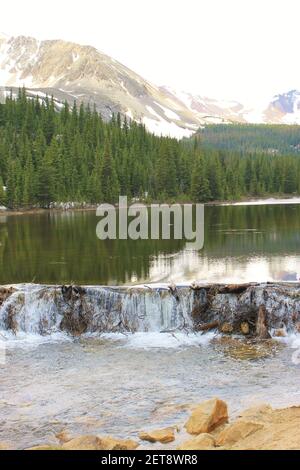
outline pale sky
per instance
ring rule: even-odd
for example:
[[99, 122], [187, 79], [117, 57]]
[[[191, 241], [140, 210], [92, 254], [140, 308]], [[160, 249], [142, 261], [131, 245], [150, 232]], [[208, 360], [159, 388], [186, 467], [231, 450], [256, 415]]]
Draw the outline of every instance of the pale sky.
[[11, 0], [1, 2], [0, 15], [0, 31], [10, 35], [29, 35], [42, 39], [63, 39], [94, 46], [116, 59], [157, 85], [168, 85], [177, 89], [215, 98], [236, 99], [245, 102], [258, 102], [280, 93], [296, 88], [300, 89], [300, 62], [299, 58], [300, 28], [300, 0], [80, 0]]

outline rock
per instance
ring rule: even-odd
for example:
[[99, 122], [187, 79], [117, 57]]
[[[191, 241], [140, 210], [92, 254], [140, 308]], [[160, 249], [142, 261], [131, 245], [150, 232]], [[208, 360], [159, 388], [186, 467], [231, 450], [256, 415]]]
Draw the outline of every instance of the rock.
[[259, 430], [263, 428], [263, 424], [256, 422], [243, 420], [238, 420], [224, 429], [219, 435], [216, 442], [216, 446], [229, 446], [234, 444], [240, 440], [245, 438]]
[[134, 450], [138, 447], [138, 443], [132, 440], [121, 440], [115, 439], [111, 437], [104, 437], [89, 435], [91, 436], [81, 436], [73, 439], [67, 442], [62, 446], [63, 450]]
[[64, 443], [68, 442], [74, 438], [74, 436], [72, 436], [66, 431], [64, 430], [60, 432], [54, 436], [61, 442], [59, 443]]
[[242, 322], [240, 326], [241, 330], [241, 331], [244, 335], [248, 335], [250, 332], [250, 327], [248, 323], [249, 322]]
[[185, 426], [188, 433], [193, 434], [209, 433], [210, 432], [217, 427], [222, 424], [228, 422], [228, 415], [227, 404], [223, 401], [216, 398], [207, 401], [201, 404], [195, 408]]
[[271, 337], [268, 331], [267, 322], [267, 313], [266, 309], [264, 305], [261, 305], [259, 308], [256, 325], [256, 332], [257, 336], [261, 339], [267, 339], [271, 338]]
[[138, 437], [142, 440], [147, 441], [153, 443], [158, 442], [162, 443], [166, 443], [173, 442], [175, 439], [175, 428], [171, 427], [170, 427], [162, 429], [144, 432], [141, 432]]
[[0, 205], [0, 212], [1, 212], [4, 211], [2, 212], [9, 210], [4, 206]]
[[261, 404], [254, 406], [247, 409], [240, 413], [239, 417], [243, 418], [247, 418], [247, 420], [256, 421], [254, 420], [259, 421], [263, 420], [264, 416], [270, 414], [273, 410], [271, 406], [267, 404]]
[[215, 439], [210, 434], [204, 433], [205, 434], [201, 434], [194, 438], [190, 440], [183, 442], [178, 448], [177, 446], [177, 450], [207, 450], [211, 449], [215, 447]]
[[25, 450], [30, 451], [53, 451], [62, 450], [64, 449], [60, 446], [54, 445], [41, 445], [37, 446], [25, 449]]
[[296, 450], [300, 449], [300, 436], [299, 432], [300, 424], [300, 407], [295, 406], [286, 409], [266, 410], [261, 412], [259, 418], [259, 424], [263, 424], [263, 428], [258, 430], [230, 446], [230, 449], [235, 450], [243, 450], [247, 449], [262, 450]]
[[300, 333], [300, 322], [297, 322], [295, 325], [295, 327], [296, 331]]
[[283, 328], [281, 328], [274, 331], [274, 336], [277, 337], [286, 337], [287, 335], [287, 333], [285, 329]]
[[10, 450], [10, 446], [6, 443], [4, 442], [0, 442], [0, 451], [5, 450]]
[[229, 334], [233, 332], [233, 327], [230, 323], [226, 322], [221, 326], [221, 332], [225, 334]]

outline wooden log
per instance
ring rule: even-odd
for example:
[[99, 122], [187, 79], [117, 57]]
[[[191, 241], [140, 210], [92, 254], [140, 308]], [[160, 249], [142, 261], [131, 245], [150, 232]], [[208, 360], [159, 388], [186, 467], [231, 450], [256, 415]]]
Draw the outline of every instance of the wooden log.
[[262, 305], [259, 307], [256, 325], [256, 335], [261, 339], [267, 339], [271, 338], [271, 337], [268, 331], [267, 322], [267, 311], [264, 305]]
[[218, 321], [214, 321], [214, 322], [207, 323], [205, 324], [197, 325], [196, 330], [199, 331], [206, 331], [217, 328], [219, 327], [219, 323]]
[[222, 287], [220, 287], [219, 292], [220, 293], [229, 293], [238, 294], [246, 291], [252, 285], [249, 283], [245, 284], [234, 284], [226, 285]]

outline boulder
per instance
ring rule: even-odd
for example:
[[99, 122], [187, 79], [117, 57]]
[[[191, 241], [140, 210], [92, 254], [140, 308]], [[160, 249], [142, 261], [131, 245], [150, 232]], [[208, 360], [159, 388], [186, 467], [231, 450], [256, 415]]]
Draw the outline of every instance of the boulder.
[[209, 450], [215, 447], [215, 439], [210, 434], [204, 433], [205, 434], [201, 434], [194, 438], [190, 440], [188, 440], [184, 442], [178, 447], [177, 446], [177, 450]]
[[250, 327], [248, 322], [242, 322], [240, 326], [240, 327], [242, 334], [247, 335], [250, 333]]
[[223, 401], [217, 398], [206, 401], [195, 408], [185, 426], [188, 433], [197, 435], [203, 433], [209, 433], [217, 427], [224, 423], [228, 422], [228, 415], [227, 404]]
[[111, 437], [104, 437], [89, 435], [85, 436], [82, 436], [72, 439], [64, 444], [62, 445], [63, 450], [134, 450], [138, 447], [138, 443], [132, 440], [123, 440], [115, 439]]
[[238, 420], [225, 428], [219, 435], [216, 442], [216, 446], [230, 446], [242, 439], [244, 439], [250, 435], [263, 428], [263, 424], [256, 422], [244, 420]]
[[153, 443], [157, 442], [164, 443], [169, 443], [174, 441], [175, 439], [175, 428], [171, 427], [170, 427], [162, 429], [143, 432], [142, 431], [139, 435], [139, 439]]

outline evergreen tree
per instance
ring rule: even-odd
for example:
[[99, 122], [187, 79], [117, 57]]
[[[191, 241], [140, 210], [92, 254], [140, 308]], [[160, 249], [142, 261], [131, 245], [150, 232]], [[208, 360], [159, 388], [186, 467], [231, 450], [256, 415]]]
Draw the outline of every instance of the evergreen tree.
[[195, 161], [192, 174], [191, 187], [191, 196], [193, 201], [203, 203], [207, 202], [212, 199], [212, 196], [209, 184], [209, 181], [206, 174], [206, 170], [203, 158], [198, 156]]
[[118, 201], [119, 193], [119, 184], [115, 167], [114, 161], [110, 151], [109, 143], [110, 142], [106, 141], [104, 152], [102, 165], [101, 172], [101, 190], [104, 201], [109, 203]]

